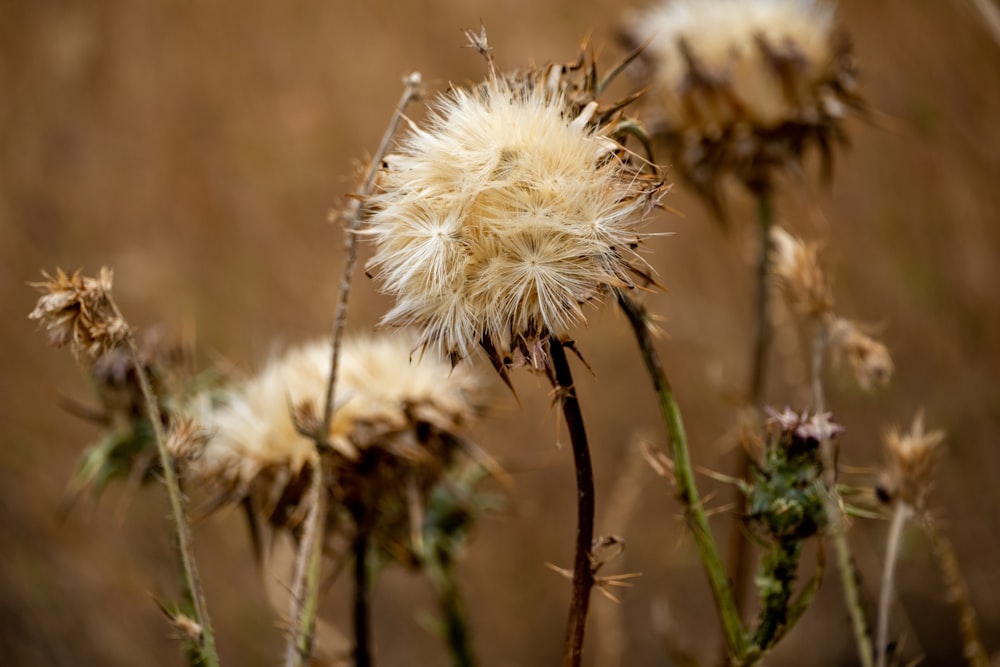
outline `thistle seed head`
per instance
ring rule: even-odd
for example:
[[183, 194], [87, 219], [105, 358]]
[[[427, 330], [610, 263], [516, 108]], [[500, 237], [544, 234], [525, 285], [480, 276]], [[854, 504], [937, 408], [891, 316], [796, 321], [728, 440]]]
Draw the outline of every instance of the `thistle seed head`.
[[940, 430], [928, 432], [925, 429], [923, 412], [917, 414], [908, 432], [903, 433], [895, 426], [887, 432], [884, 438], [887, 457], [886, 467], [883, 473], [883, 489], [888, 492], [889, 498], [905, 503], [916, 510], [922, 510], [926, 497], [932, 486], [934, 469], [938, 450], [945, 437], [945, 432]]
[[438, 99], [426, 128], [413, 125], [395, 153], [387, 158], [380, 191], [368, 201], [372, 212], [366, 233], [377, 247], [369, 266], [397, 303], [383, 319], [384, 324], [414, 326], [419, 332], [419, 343], [457, 361], [482, 346], [496, 363], [507, 363], [519, 350], [528, 360], [550, 334], [564, 336], [585, 318], [582, 306], [613, 289], [635, 285], [639, 226], [662, 192], [662, 181], [631, 166], [622, 148], [593, 123], [595, 106], [568, 104], [558, 84], [541, 85], [539, 76], [493, 77], [473, 90], [454, 90]]
[[[404, 499], [412, 478], [420, 491], [437, 480], [448, 469], [469, 425], [485, 407], [480, 379], [467, 368], [455, 368], [430, 354], [413, 358], [414, 337], [398, 335], [348, 340], [341, 351], [336, 392], [337, 400], [329, 434], [332, 466], [327, 492], [335, 511], [363, 502], [406, 507]], [[210, 435], [198, 453], [186, 450], [184, 475], [215, 491], [217, 504], [245, 501], [275, 527], [295, 529], [305, 516], [308, 481], [319, 458], [314, 440], [301, 432], [296, 421], [317, 421], [303, 416], [321, 414], [330, 366], [331, 345], [326, 340], [300, 347], [271, 362], [264, 371], [214, 407], [206, 397], [198, 409], [201, 428]]]
[[830, 166], [833, 142], [844, 140], [841, 124], [847, 105], [860, 106], [855, 90], [855, 73], [848, 40], [834, 29], [833, 4], [825, 0], [667, 0], [626, 18], [623, 34], [630, 47], [651, 40], [640, 56], [643, 82], [652, 88], [648, 98], [656, 123], [654, 130], [671, 151], [675, 164], [717, 211], [721, 206], [719, 190], [721, 176], [731, 172], [753, 190], [771, 187], [774, 171], [798, 163], [805, 148], [815, 143]]
[[125, 341], [129, 332], [126, 322], [117, 314], [110, 301], [110, 294], [112, 283], [112, 270], [102, 267], [97, 278], [81, 276], [79, 270], [70, 275], [58, 268], [55, 277], [43, 272], [45, 280], [31, 285], [43, 293], [28, 318], [38, 321], [47, 331], [51, 344], [57, 347], [70, 346], [74, 356], [95, 359], [105, 352], [115, 349]]
[[832, 290], [818, 261], [819, 244], [808, 244], [790, 234], [780, 227], [776, 226], [771, 229], [770, 238], [773, 250], [771, 258], [771, 272], [779, 281], [784, 292], [794, 308], [800, 315], [813, 320], [819, 320], [831, 313], [833, 305]]
[[887, 346], [864, 331], [859, 324], [843, 318], [836, 318], [830, 328], [830, 342], [835, 363], [839, 366], [847, 366], [855, 380], [861, 388], [867, 391], [887, 386], [891, 379], [894, 368], [893, 362]]

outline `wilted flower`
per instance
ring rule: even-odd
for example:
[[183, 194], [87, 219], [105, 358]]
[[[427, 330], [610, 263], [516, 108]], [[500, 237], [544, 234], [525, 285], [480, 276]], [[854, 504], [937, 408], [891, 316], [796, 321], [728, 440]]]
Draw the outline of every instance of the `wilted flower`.
[[127, 324], [114, 310], [110, 301], [110, 292], [112, 284], [112, 270], [102, 267], [97, 278], [81, 276], [79, 271], [69, 275], [58, 268], [55, 277], [43, 272], [46, 281], [31, 284], [44, 294], [28, 317], [38, 321], [47, 330], [51, 344], [59, 347], [70, 345], [75, 356], [83, 355], [93, 359], [123, 343], [128, 334]]
[[833, 304], [832, 291], [818, 260], [818, 245], [806, 243], [790, 234], [780, 227], [776, 226], [771, 228], [770, 237], [773, 250], [771, 256], [771, 273], [780, 280], [785, 292], [797, 311], [808, 318], [821, 319], [831, 312]]
[[903, 502], [915, 509], [922, 510], [924, 500], [932, 485], [933, 470], [939, 445], [945, 439], [945, 432], [940, 430], [925, 432], [923, 413], [917, 413], [908, 433], [903, 433], [897, 428], [893, 428], [886, 433], [884, 441], [888, 457], [884, 474], [884, 489], [890, 498]]
[[566, 336], [572, 327], [584, 320], [582, 305], [616, 288], [632, 287], [637, 276], [645, 276], [635, 250], [641, 238], [637, 228], [661, 194], [662, 182], [632, 166], [625, 151], [594, 123], [596, 104], [568, 103], [559, 83], [562, 70], [545, 70], [554, 73], [550, 81], [535, 75], [495, 76], [472, 90], [456, 89], [439, 98], [426, 128], [412, 126], [395, 154], [388, 157], [378, 193], [368, 200], [372, 213], [366, 232], [378, 247], [369, 266], [376, 270], [384, 291], [396, 297], [395, 307], [382, 319], [386, 324], [415, 326], [419, 331], [419, 345], [440, 351], [455, 362], [483, 346], [499, 370], [521, 358], [536, 368], [544, 366], [544, 345], [549, 335]]
[[848, 40], [834, 30], [833, 4], [824, 0], [668, 0], [627, 17], [623, 36], [632, 47], [650, 40], [640, 57], [644, 70], [641, 78], [652, 88], [647, 99], [658, 124], [653, 129], [668, 145], [676, 165], [717, 211], [721, 213], [720, 179], [727, 172], [735, 175], [754, 191], [770, 188], [775, 170], [797, 164], [810, 144], [819, 148], [829, 168], [833, 142], [845, 140], [841, 124], [847, 105], [861, 105], [855, 93], [855, 73]]
[[[404, 542], [409, 534], [408, 511], [412, 490], [423, 494], [442, 476], [466, 444], [463, 438], [468, 426], [484, 407], [479, 379], [468, 369], [454, 368], [431, 354], [410, 359], [415, 340], [408, 336], [351, 339], [342, 348], [337, 385], [338, 399], [328, 438], [334, 450], [328, 491], [335, 513], [355, 503], [375, 503], [379, 513], [374, 539], [380, 543]], [[305, 514], [306, 490], [318, 457], [314, 440], [299, 431], [293, 414], [321, 414], [329, 371], [331, 350], [329, 342], [320, 341], [293, 350], [269, 364], [264, 371], [214, 407], [206, 401], [200, 408], [200, 425], [209, 434], [207, 442], [195, 456], [188, 453], [184, 476], [217, 491], [216, 503], [244, 502], [255, 517], [261, 516], [274, 527], [296, 530]]]
[[834, 357], [834, 361], [840, 365], [846, 365], [861, 388], [869, 390], [879, 387], [885, 387], [890, 381], [894, 368], [891, 356], [886, 346], [866, 333], [857, 323], [841, 318], [836, 318], [832, 323], [829, 330], [830, 342]]

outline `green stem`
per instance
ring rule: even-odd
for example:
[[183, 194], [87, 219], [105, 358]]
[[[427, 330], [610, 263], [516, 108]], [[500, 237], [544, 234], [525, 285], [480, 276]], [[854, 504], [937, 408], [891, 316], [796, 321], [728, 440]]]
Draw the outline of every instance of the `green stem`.
[[429, 564], [429, 572], [432, 583], [437, 593], [444, 624], [444, 632], [453, 667], [474, 667], [475, 663], [463, 602], [450, 555], [442, 547], [433, 547], [431, 557], [434, 561]]
[[817, 330], [813, 343], [811, 371], [815, 411], [825, 433], [820, 446], [826, 489], [826, 511], [829, 535], [834, 544], [846, 604], [851, 620], [861, 667], [873, 667], [872, 647], [861, 599], [855, 567], [847, 540], [841, 505], [841, 498], [836, 484], [837, 472], [836, 455], [832, 441], [826, 434], [826, 407], [822, 380], [825, 351], [830, 335], [825, 321], [816, 322]]
[[[286, 649], [285, 667], [301, 667], [307, 663], [311, 652], [318, 608], [319, 585], [325, 513], [318, 511], [323, 494], [323, 462], [333, 415], [340, 349], [346, 324], [348, 304], [357, 261], [357, 231], [362, 215], [362, 206], [358, 202], [350, 215], [345, 236], [345, 261], [335, 313], [331, 346], [331, 364], [324, 401], [322, 423], [314, 436], [317, 450], [312, 510], [309, 515], [306, 536], [300, 547], [292, 590], [292, 604], [290, 618], [292, 629]], [[357, 198], [364, 198], [370, 194], [383, 159], [407, 107], [411, 101], [419, 98], [422, 84], [419, 73], [412, 73], [404, 79], [405, 88], [371, 163]]]
[[563, 667], [576, 667], [580, 664], [591, 590], [594, 583], [591, 555], [594, 529], [595, 499], [593, 473], [586, 431], [570, 368], [563, 345], [554, 335], [549, 340], [550, 356], [554, 373], [553, 383], [559, 395], [565, 421], [570, 434], [576, 473], [578, 518], [573, 573], [572, 594], [564, 645]]
[[[219, 662], [203, 589], [201, 583], [196, 561], [191, 530], [184, 507], [184, 502], [172, 457], [167, 449], [158, 402], [136, 345], [132, 330], [128, 327], [127, 344], [145, 402], [147, 413], [152, 426], [168, 496], [178, 548], [185, 576], [186, 592], [192, 601], [197, 622], [201, 628], [199, 650], [202, 663], [206, 667], [217, 667]], [[125, 321], [117, 305], [109, 294], [107, 298], [115, 317]]]
[[[756, 313], [754, 342], [752, 350], [750, 378], [746, 400], [748, 405], [755, 410], [759, 409], [766, 377], [766, 366], [770, 337], [768, 290], [767, 279], [769, 271], [771, 248], [770, 232], [773, 225], [773, 210], [771, 194], [767, 188], [757, 190], [757, 213], [759, 236], [759, 244], [756, 277]], [[742, 616], [747, 604], [751, 575], [751, 545], [744, 532], [741, 522], [734, 521], [731, 528], [727, 558], [728, 569], [733, 578], [733, 592], [736, 606]], [[739, 459], [737, 479], [746, 480], [750, 473], [750, 457], [744, 448], [738, 448]], [[737, 503], [742, 500], [742, 493], [736, 489]]]
[[685, 517], [707, 574], [726, 636], [730, 655], [740, 662], [747, 652], [747, 643], [738, 609], [703, 507], [698, 494], [680, 411], [650, 336], [646, 310], [622, 292], [618, 292], [619, 303], [629, 319], [636, 337], [642, 356], [655, 388], [671, 445], [676, 483], [680, 499], [685, 509]]

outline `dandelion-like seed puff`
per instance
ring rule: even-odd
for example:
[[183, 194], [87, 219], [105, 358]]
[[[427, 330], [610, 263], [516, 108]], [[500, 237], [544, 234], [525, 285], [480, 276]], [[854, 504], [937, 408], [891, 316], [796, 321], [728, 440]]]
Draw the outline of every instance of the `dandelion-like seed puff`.
[[665, 142], [678, 169], [717, 212], [722, 211], [720, 184], [723, 174], [733, 174], [754, 191], [770, 188], [776, 171], [797, 166], [808, 146], [815, 145], [821, 152], [827, 172], [832, 168], [833, 144], [847, 140], [841, 124], [848, 107], [862, 106], [856, 91], [856, 75], [849, 39], [835, 28], [833, 5], [826, 0], [668, 0], [627, 17], [622, 36], [632, 46], [650, 41], [638, 58], [644, 69], [642, 79], [651, 89], [647, 99], [655, 120], [654, 133]]
[[[485, 406], [481, 382], [469, 368], [455, 368], [430, 354], [411, 359], [414, 337], [406, 335], [350, 339], [343, 348], [338, 376], [338, 404], [330, 429], [332, 471], [328, 491], [332, 508], [344, 508], [360, 502], [379, 512], [374, 538], [381, 545], [408, 545], [410, 492], [426, 493], [459, 459], [460, 452], [479, 453], [466, 439], [466, 431]], [[305, 516], [307, 490], [312, 468], [320, 462], [313, 439], [303, 433], [295, 417], [316, 414], [324, 399], [329, 371], [330, 342], [320, 341], [293, 349], [270, 363], [261, 373], [219, 400], [208, 398], [191, 410], [198, 427], [195, 438], [177, 438], [174, 454], [183, 461], [184, 477], [214, 494], [212, 504], [244, 503], [253, 522], [296, 532]], [[336, 512], [329, 517], [334, 529], [338, 527]]]
[[550, 335], [565, 338], [571, 328], [585, 319], [582, 306], [615, 288], [631, 288], [644, 273], [636, 249], [641, 239], [638, 227], [660, 196], [662, 181], [633, 167], [622, 147], [595, 122], [595, 104], [569, 104], [558, 86], [544, 85], [537, 76], [494, 76], [471, 90], [455, 89], [439, 98], [425, 127], [412, 126], [395, 153], [387, 158], [379, 190], [368, 202], [372, 212], [365, 232], [377, 247], [369, 266], [397, 302], [383, 319], [384, 324], [413, 326], [420, 332], [419, 347], [432, 347], [456, 362], [482, 346], [498, 369], [523, 363], [537, 369], [545, 367], [545, 343]]

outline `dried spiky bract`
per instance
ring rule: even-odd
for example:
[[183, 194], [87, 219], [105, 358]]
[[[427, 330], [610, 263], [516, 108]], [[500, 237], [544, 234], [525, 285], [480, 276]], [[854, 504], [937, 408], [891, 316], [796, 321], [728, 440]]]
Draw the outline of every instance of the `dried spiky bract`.
[[368, 201], [372, 214], [366, 231], [378, 248], [370, 264], [382, 282], [382, 289], [396, 298], [396, 306], [382, 319], [386, 324], [416, 326], [420, 343], [458, 361], [482, 345], [498, 368], [521, 359], [537, 368], [544, 364], [544, 345], [549, 335], [566, 336], [571, 328], [584, 320], [582, 305], [615, 288], [633, 287], [641, 261], [635, 251], [640, 240], [639, 225], [661, 195], [662, 181], [633, 167], [625, 151], [598, 126], [603, 117], [593, 101], [582, 104], [593, 88], [567, 83], [566, 70], [559, 67], [506, 76], [496, 75], [472, 90], [455, 89], [438, 99], [426, 127], [414, 126], [386, 162], [378, 193]]
[[[468, 368], [455, 369], [430, 353], [410, 359], [415, 340], [409, 336], [353, 339], [345, 344], [341, 354], [337, 386], [338, 399], [328, 438], [332, 448], [328, 506], [336, 512], [355, 510], [357, 505], [379, 509], [373, 538], [380, 546], [409, 542], [409, 504], [414, 494], [423, 495], [446, 471], [462, 447], [465, 430], [483, 408], [480, 380]], [[297, 529], [305, 514], [306, 491], [312, 468], [319, 460], [313, 439], [301, 432], [296, 421], [311, 421], [307, 415], [321, 413], [330, 366], [330, 344], [322, 341], [291, 350], [218, 405], [202, 404], [200, 422], [210, 437], [197, 456], [189, 456], [184, 475], [217, 491], [217, 502], [244, 502], [255, 516], [277, 528]]]
[[771, 267], [772, 274], [779, 279], [785, 292], [800, 315], [812, 319], [819, 319], [832, 312], [833, 302], [832, 290], [818, 261], [818, 245], [806, 243], [790, 234], [780, 227], [776, 226], [771, 229], [770, 238], [772, 246]]
[[892, 499], [902, 502], [917, 510], [922, 510], [926, 496], [932, 486], [934, 467], [938, 450], [945, 437], [945, 432], [940, 430], [925, 432], [923, 413], [919, 413], [914, 419], [909, 431], [905, 433], [894, 427], [886, 433], [884, 440], [887, 456], [887, 462], [884, 474], [884, 487]]
[[720, 183], [722, 175], [732, 173], [755, 192], [770, 187], [776, 171], [797, 164], [810, 144], [819, 148], [829, 168], [833, 142], [845, 140], [841, 123], [847, 105], [861, 105], [855, 93], [855, 73], [848, 39], [834, 30], [833, 5], [825, 0], [667, 0], [627, 18], [623, 33], [631, 46], [651, 40], [640, 56], [644, 82], [652, 88], [647, 99], [658, 124], [654, 129], [672, 151], [674, 163], [716, 210], [721, 212]]
[[890, 381], [894, 368], [891, 356], [887, 347], [864, 331], [857, 323], [841, 318], [836, 318], [830, 327], [830, 344], [833, 351], [834, 361], [839, 365], [846, 365], [861, 388], [868, 390], [885, 387]]
[[102, 267], [97, 278], [81, 276], [79, 270], [70, 275], [58, 268], [55, 277], [43, 272], [46, 280], [32, 285], [44, 294], [28, 317], [38, 321], [47, 330], [51, 344], [59, 347], [69, 345], [75, 356], [93, 359], [123, 343], [129, 332], [124, 320], [115, 313], [110, 301], [110, 292], [112, 284], [112, 270]]

